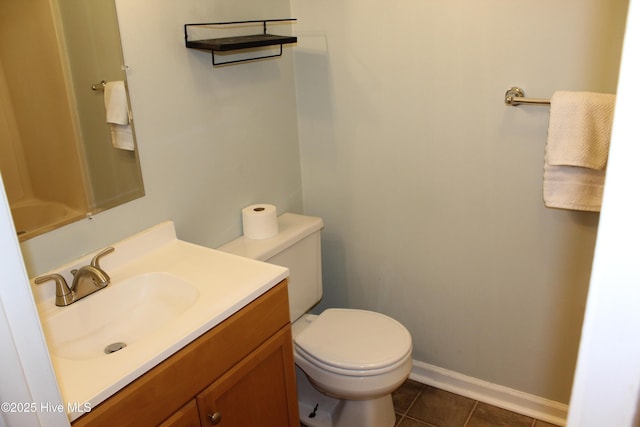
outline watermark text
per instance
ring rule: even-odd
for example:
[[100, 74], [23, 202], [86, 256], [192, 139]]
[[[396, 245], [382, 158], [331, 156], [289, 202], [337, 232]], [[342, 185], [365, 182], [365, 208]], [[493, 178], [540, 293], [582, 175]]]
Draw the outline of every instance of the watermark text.
[[90, 412], [92, 408], [91, 404], [88, 402], [69, 402], [65, 404], [48, 402], [0, 402], [0, 412], [5, 413], [45, 413], [66, 412], [83, 413]]

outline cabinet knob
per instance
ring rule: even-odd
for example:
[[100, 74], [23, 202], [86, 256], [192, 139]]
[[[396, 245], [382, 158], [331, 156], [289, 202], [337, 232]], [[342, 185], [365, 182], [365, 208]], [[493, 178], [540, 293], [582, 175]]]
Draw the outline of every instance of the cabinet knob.
[[212, 425], [216, 425], [220, 424], [221, 420], [222, 420], [222, 416], [220, 412], [215, 412], [213, 415], [209, 414], [207, 415]]

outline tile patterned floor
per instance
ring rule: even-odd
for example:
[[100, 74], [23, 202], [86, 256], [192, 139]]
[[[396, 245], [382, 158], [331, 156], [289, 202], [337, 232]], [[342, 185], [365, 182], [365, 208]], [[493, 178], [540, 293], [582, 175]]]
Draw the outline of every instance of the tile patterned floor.
[[549, 423], [499, 408], [410, 380], [408, 380], [392, 395], [396, 413], [396, 426], [401, 427], [558, 427]]

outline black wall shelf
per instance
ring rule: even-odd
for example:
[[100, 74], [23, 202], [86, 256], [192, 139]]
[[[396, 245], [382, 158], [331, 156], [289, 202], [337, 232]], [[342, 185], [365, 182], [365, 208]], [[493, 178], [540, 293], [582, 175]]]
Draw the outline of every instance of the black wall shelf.
[[[279, 22], [294, 21], [297, 19], [291, 18], [286, 19], [255, 20], [245, 21], [215, 22], [211, 23], [193, 23], [184, 25], [185, 45], [189, 48], [211, 51], [213, 66], [231, 64], [281, 56], [283, 44], [297, 43], [297, 37], [289, 36], [272, 35], [267, 33], [267, 22]], [[215, 26], [228, 25], [251, 24], [256, 24], [262, 23], [264, 33], [251, 35], [219, 38], [198, 40], [189, 40], [188, 28], [198, 26]], [[216, 52], [222, 52], [229, 53], [230, 51], [260, 48], [270, 46], [280, 46], [279, 53], [275, 54], [221, 62], [216, 62]]]

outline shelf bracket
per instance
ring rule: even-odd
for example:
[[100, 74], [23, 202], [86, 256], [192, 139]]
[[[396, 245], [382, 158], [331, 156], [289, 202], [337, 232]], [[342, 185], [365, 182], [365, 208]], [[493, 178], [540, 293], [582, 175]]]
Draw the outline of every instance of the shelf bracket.
[[253, 61], [264, 59], [272, 58], [282, 56], [283, 50], [281, 43], [279, 46], [279, 53], [270, 55], [266, 55], [257, 57], [246, 58], [242, 59], [234, 60], [220, 62], [216, 62], [216, 58], [215, 51], [211, 51], [212, 60], [212, 64], [214, 67], [231, 64]]

